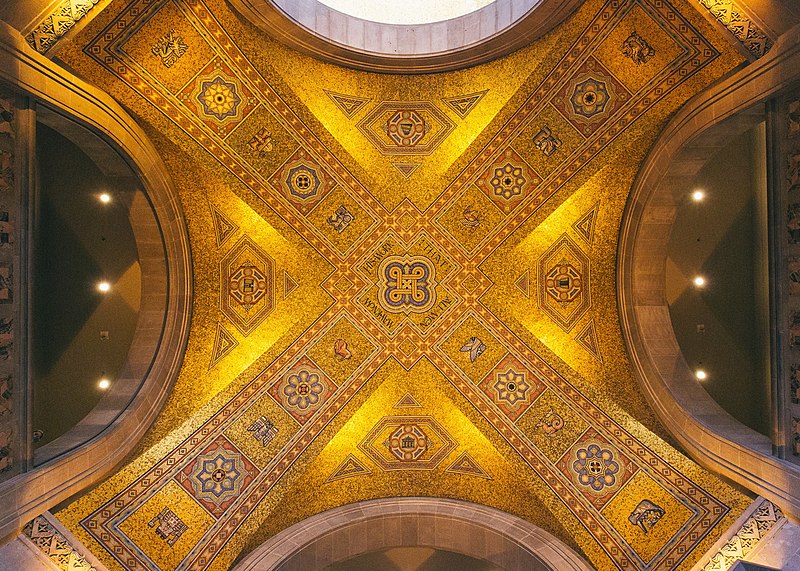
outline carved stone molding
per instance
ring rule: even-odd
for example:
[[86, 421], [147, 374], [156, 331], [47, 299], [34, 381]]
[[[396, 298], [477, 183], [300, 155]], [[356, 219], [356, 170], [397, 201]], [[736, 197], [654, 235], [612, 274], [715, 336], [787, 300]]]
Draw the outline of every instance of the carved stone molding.
[[[234, 571], [316, 571], [334, 563], [345, 561], [362, 554], [393, 547], [426, 547], [460, 553], [484, 561], [507, 571], [590, 571], [592, 567], [562, 542], [543, 530], [524, 520], [492, 508], [461, 501], [439, 498], [411, 498], [376, 499], [342, 506], [311, 517], [279, 533], [257, 548], [234, 567]], [[430, 529], [432, 533], [418, 533], [423, 529]]]
[[[142, 327], [141, 343], [134, 342], [127, 358], [132, 376], [138, 375], [133, 389], [124, 394], [110, 394], [101, 403], [106, 424], [101, 433], [91, 432], [88, 440], [75, 440], [71, 449], [38, 466], [16, 476], [0, 485], [0, 537], [9, 536], [37, 515], [107, 476], [124, 457], [131, 452], [157, 416], [166, 401], [181, 364], [188, 337], [192, 291], [188, 234], [178, 196], [165, 165], [142, 130], [112, 98], [62, 69], [31, 49], [20, 34], [5, 23], [0, 22], [0, 80], [37, 103], [40, 108], [47, 108], [92, 132], [120, 155], [135, 175], [150, 201], [155, 217], [153, 227], [164, 248], [148, 249], [142, 263], [143, 281], [148, 267], [159, 268], [154, 280], [156, 290], [153, 296], [155, 310], [142, 313], [137, 328]], [[161, 337], [145, 334], [145, 329], [154, 327], [161, 332]], [[120, 383], [129, 389], [133, 384]]]
[[331, 9], [317, 0], [230, 0], [231, 5], [246, 19], [273, 38], [291, 48], [328, 62], [366, 71], [406, 74], [441, 72], [464, 68], [493, 60], [525, 46], [550, 31], [567, 18], [582, 2], [578, 0], [498, 0], [473, 13], [441, 22], [416, 25], [395, 25], [366, 21]]

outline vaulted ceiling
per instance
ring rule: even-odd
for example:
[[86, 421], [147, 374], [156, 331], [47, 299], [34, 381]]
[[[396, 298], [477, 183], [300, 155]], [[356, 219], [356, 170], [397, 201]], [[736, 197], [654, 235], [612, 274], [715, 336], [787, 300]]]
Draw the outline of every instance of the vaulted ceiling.
[[615, 286], [617, 232], [628, 192], [641, 162], [665, 122], [686, 100], [742, 62], [742, 58], [692, 6], [683, 0], [588, 0], [570, 20], [529, 47], [498, 61], [458, 72], [415, 76], [374, 75], [335, 67], [285, 49], [244, 22], [222, 0], [138, 0], [109, 4], [57, 56], [126, 105], [149, 133], [175, 179], [191, 235], [195, 298], [186, 360], [169, 402], [137, 454], [112, 477], [57, 515], [111, 569], [227, 569], [240, 553], [306, 517], [345, 503], [387, 496], [444, 496], [492, 506], [534, 522], [580, 551], [598, 568], [689, 569], [741, 513], [750, 500], [675, 451], [647, 407], [630, 372], [619, 327]]

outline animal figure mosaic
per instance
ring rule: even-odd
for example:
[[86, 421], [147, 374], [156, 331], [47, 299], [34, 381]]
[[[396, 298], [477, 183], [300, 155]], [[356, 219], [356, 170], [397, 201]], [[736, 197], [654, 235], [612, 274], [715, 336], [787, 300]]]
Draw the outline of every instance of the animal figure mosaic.
[[151, 50], [152, 54], [160, 58], [164, 66], [168, 68], [175, 64], [176, 61], [185, 54], [188, 49], [188, 45], [186, 44], [181, 36], [175, 34], [174, 31], [170, 31], [158, 40]]
[[[132, 0], [101, 13], [60, 56], [93, 74], [95, 80], [153, 125], [165, 125], [164, 159], [171, 164], [189, 164], [208, 177], [174, 172], [193, 227], [209, 228], [206, 242], [197, 242], [197, 267], [214, 273], [198, 280], [198, 298], [218, 302], [197, 308], [192, 327], [205, 328], [211, 347], [191, 343], [176, 395], [203, 393], [197, 406], [175, 396], [154, 433], [152, 448], [94, 495], [63, 511], [75, 532], [124, 570], [225, 569], [235, 561], [243, 544], [271, 535], [334, 504], [387, 495], [448, 495], [500, 507], [554, 530], [577, 547], [600, 569], [668, 570], [691, 567], [741, 513], [748, 500], [675, 453], [649, 429], [648, 413], [634, 390], [622, 347], [598, 334], [617, 318], [609, 276], [624, 199], [639, 163], [664, 120], [696, 91], [737, 66], [741, 59], [689, 5], [665, 0], [590, 0], [538, 55], [536, 44], [502, 65], [464, 70], [459, 77], [375, 77], [327, 67], [276, 46], [248, 54], [247, 48], [265, 40], [219, 0]], [[150, 50], [170, 29], [190, 47], [168, 67]], [[208, 374], [207, 386], [191, 385], [199, 368]], [[615, 392], [621, 403], [608, 403], [595, 395]], [[195, 209], [199, 197], [212, 208]]]
[[652, 529], [665, 514], [665, 510], [652, 502], [648, 500], [642, 500], [628, 518], [631, 524], [636, 525], [646, 534]]
[[655, 51], [647, 42], [647, 41], [634, 30], [628, 37], [623, 44], [622, 49], [623, 54], [629, 58], [638, 65], [647, 63], [655, 55]]
[[478, 338], [473, 336], [468, 339], [460, 349], [461, 352], [469, 353], [469, 360], [473, 363], [481, 356], [486, 349], [486, 345]]

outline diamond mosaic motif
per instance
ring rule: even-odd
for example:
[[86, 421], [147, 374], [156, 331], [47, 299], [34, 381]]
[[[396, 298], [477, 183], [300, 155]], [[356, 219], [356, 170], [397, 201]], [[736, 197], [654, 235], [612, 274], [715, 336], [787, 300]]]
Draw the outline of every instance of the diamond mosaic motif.
[[617, 80], [594, 58], [590, 57], [576, 72], [567, 84], [553, 99], [554, 106], [585, 136], [591, 135], [615, 113], [630, 97], [628, 90]]
[[271, 387], [269, 391], [273, 398], [301, 425], [308, 421], [325, 403], [337, 389], [336, 385], [309, 357], [303, 357], [288, 371], [279, 378]]
[[526, 198], [541, 181], [539, 176], [517, 152], [509, 148], [498, 157], [476, 182], [477, 186], [505, 213], [510, 213]]
[[275, 306], [275, 265], [271, 257], [246, 235], [237, 242], [220, 262], [221, 290], [220, 310], [239, 330], [243, 335], [247, 335], [269, 316]]
[[590, 270], [589, 259], [571, 238], [565, 234], [540, 257], [537, 265], [539, 278], [537, 304], [546, 313], [563, 329], [569, 331], [589, 308], [591, 303], [589, 290]]
[[402, 470], [433, 470], [457, 447], [457, 443], [442, 425], [431, 416], [388, 416], [381, 419], [358, 445], [359, 449], [385, 471]]
[[271, 183], [291, 205], [303, 214], [308, 214], [330, 191], [336, 185], [335, 181], [321, 165], [306, 151], [302, 149], [297, 149], [271, 179]]
[[517, 420], [546, 388], [536, 375], [515, 356], [508, 354], [490, 371], [479, 385], [481, 389], [500, 409], [504, 413], [513, 421]]
[[258, 469], [224, 436], [220, 436], [200, 453], [195, 460], [176, 476], [176, 480], [205, 508], [214, 516], [220, 516], [252, 481], [258, 473]]
[[577, 485], [577, 489], [600, 510], [624, 484], [628, 482], [637, 469], [628, 456], [621, 452], [595, 430], [590, 427], [564, 455], [558, 462], [558, 468]]
[[179, 96], [186, 106], [196, 114], [207, 127], [222, 136], [227, 136], [255, 107], [255, 98], [253, 93], [243, 82], [239, 80], [231, 67], [220, 59], [214, 59], [203, 69], [194, 81], [186, 86]]
[[429, 155], [435, 151], [454, 129], [455, 125], [442, 111], [429, 101], [384, 101], [379, 104], [358, 123], [357, 127], [379, 152], [387, 156], [398, 155]]

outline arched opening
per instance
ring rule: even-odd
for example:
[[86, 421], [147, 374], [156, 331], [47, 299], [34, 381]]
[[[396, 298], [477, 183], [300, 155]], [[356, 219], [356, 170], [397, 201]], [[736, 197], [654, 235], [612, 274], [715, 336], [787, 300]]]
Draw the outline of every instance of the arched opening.
[[[632, 189], [621, 226], [617, 263], [617, 296], [625, 341], [634, 371], [646, 397], [666, 427], [696, 461], [777, 502], [796, 518], [800, 512], [800, 469], [791, 442], [798, 429], [791, 421], [793, 404], [790, 399], [792, 337], [789, 331], [793, 314], [787, 306], [787, 247], [791, 247], [791, 208], [787, 205], [786, 146], [782, 141], [787, 125], [789, 94], [796, 98], [800, 52], [795, 38], [783, 38], [768, 56], [693, 98], [667, 125], [647, 158]], [[713, 168], [713, 157], [733, 153], [731, 145], [750, 136], [766, 154], [766, 166], [767, 191], [769, 239], [769, 285], [770, 310], [770, 324], [757, 327], [770, 333], [762, 349], [749, 348], [753, 366], [763, 368], [746, 383], [769, 381], [769, 412], [755, 430], [733, 415], [730, 402], [726, 409], [713, 399], [714, 390], [702, 387], [710, 372], [701, 373], [695, 346], [685, 340], [690, 335], [704, 335], [697, 329], [686, 333], [687, 321], [676, 314], [669, 302], [678, 298], [669, 291], [680, 273], [670, 261], [670, 241], [682, 223], [682, 212], [695, 189], [693, 185]], [[753, 263], [762, 268], [767, 265], [754, 257], [744, 261], [731, 254], [724, 264]], [[727, 312], [753, 312], [755, 299], [745, 307], [726, 307]], [[766, 143], [758, 136], [766, 117], [767, 126]], [[728, 382], [728, 391], [735, 390], [736, 382]], [[733, 368], [724, 375], [743, 374]], [[724, 348], [718, 348], [718, 358], [724, 358]]]
[[316, 571], [341, 569], [342, 562], [380, 558], [379, 552], [396, 549], [417, 549], [404, 555], [432, 557], [436, 552], [452, 554], [438, 556], [472, 564], [472, 569], [513, 571], [588, 571], [593, 568], [562, 542], [533, 524], [495, 509], [457, 500], [418, 497], [377, 499], [342, 506], [311, 517], [281, 532], [254, 550], [234, 567], [234, 571]]
[[452, 0], [442, 3], [432, 3], [415, 0], [412, 4], [424, 5], [425, 10], [415, 10], [405, 2], [380, 3], [343, 0], [232, 0], [231, 4], [245, 18], [275, 39], [289, 47], [328, 62], [366, 71], [407, 74], [429, 73], [455, 70], [491, 61], [529, 44], [553, 29], [567, 18], [582, 3], [576, 0]]
[[[11, 365], [11, 379], [2, 379], [4, 438], [0, 482], [0, 537], [19, 529], [24, 522], [107, 476], [138, 443], [162, 408], [180, 368], [188, 336], [191, 296], [190, 255], [187, 230], [177, 195], [163, 163], [140, 127], [109, 96], [32, 52], [20, 36], [0, 27], [0, 79], [3, 136], [14, 143], [3, 146], [3, 181], [6, 201], [1, 231], [10, 237], [5, 251], [15, 250], [13, 273], [5, 275], [2, 287], [14, 289], [4, 307], [6, 330], [2, 334], [4, 362]], [[130, 308], [120, 342], [108, 364], [109, 386], [49, 429], [51, 439], [37, 432], [36, 421], [60, 413], [59, 406], [68, 407], [69, 402], [35, 402], [54, 388], [38, 381], [35, 354], [37, 347], [49, 360], [66, 394], [81, 400], [82, 394], [73, 383], [85, 367], [93, 377], [92, 366], [101, 367], [102, 344], [115, 328], [91, 319], [103, 304], [96, 297], [112, 292], [96, 292], [94, 279], [108, 281], [113, 292], [114, 278], [127, 298], [117, 300]], [[116, 217], [104, 221], [101, 213], [75, 213], [76, 202], [98, 201], [105, 192], [118, 200]], [[68, 294], [52, 306], [45, 301], [63, 280], [87, 281], [60, 286], [92, 289], [83, 300]], [[37, 256], [36, 242], [57, 240], [62, 239], [59, 264]], [[42, 147], [57, 146], [62, 154], [53, 164], [37, 162], [37, 133]], [[127, 242], [125, 252], [103, 252], [103, 235]], [[70, 304], [82, 304], [72, 325], [56, 322], [74, 309]], [[103, 311], [104, 319], [123, 318], [113, 303]], [[71, 271], [79, 262], [81, 248], [86, 262], [82, 271]], [[108, 272], [107, 279], [90, 277], [98, 269]], [[37, 303], [40, 308], [38, 327], [32, 309]], [[50, 195], [44, 202], [37, 188]], [[51, 212], [42, 218], [41, 205]], [[99, 241], [87, 248], [87, 240]]]

